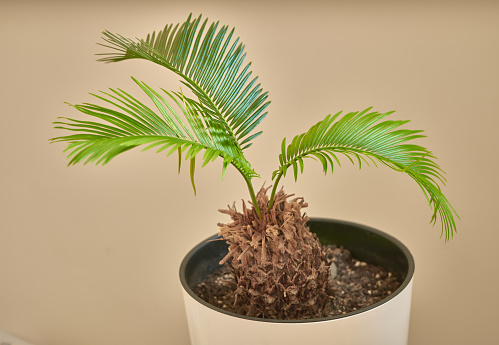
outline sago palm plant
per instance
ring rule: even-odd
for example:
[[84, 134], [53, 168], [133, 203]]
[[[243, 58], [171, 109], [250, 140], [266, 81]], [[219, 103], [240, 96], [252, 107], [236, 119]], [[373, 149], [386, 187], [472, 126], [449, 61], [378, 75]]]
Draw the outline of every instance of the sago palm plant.
[[224, 211], [232, 217], [232, 223], [221, 224], [220, 235], [228, 243], [229, 253], [221, 262], [228, 264], [237, 281], [236, 301], [248, 315], [276, 318], [318, 317], [327, 299], [324, 289], [330, 275], [324, 249], [306, 225], [308, 218], [300, 209], [307, 205], [302, 198], [289, 199], [282, 189], [278, 190], [280, 179], [291, 171], [296, 179], [303, 171], [305, 159], [311, 158], [321, 163], [324, 173], [339, 165], [341, 156], [360, 166], [380, 163], [409, 176], [420, 186], [433, 212], [431, 219], [433, 223], [440, 217], [445, 240], [449, 239], [456, 230], [454, 210], [438, 185], [445, 182], [441, 168], [435, 162], [431, 151], [414, 143], [414, 139], [423, 138], [422, 131], [401, 128], [407, 121], [385, 119], [393, 112], [376, 112], [369, 108], [362, 111], [329, 115], [289, 141], [283, 140], [278, 165], [272, 175], [272, 189], [269, 196], [264, 188], [255, 194], [253, 179], [259, 176], [245, 157], [245, 152], [262, 132], [256, 129], [267, 114], [268, 96], [250, 70], [251, 63], [245, 63], [245, 47], [228, 27], [189, 16], [184, 23], [167, 26], [157, 33], [153, 32], [144, 39], [134, 40], [104, 31], [104, 46], [111, 49], [99, 61], [114, 62], [132, 59], [145, 59], [164, 67], [177, 74], [185, 88], [177, 91], [157, 90], [133, 78], [141, 92], [151, 100], [152, 107], [120, 88], [92, 95], [99, 100], [98, 104], [71, 105], [88, 116], [83, 119], [61, 118], [55, 126], [74, 133], [50, 139], [54, 142], [65, 142], [70, 164], [87, 163], [105, 164], [118, 155], [138, 146], [177, 156], [179, 170], [183, 159], [189, 162], [192, 185], [195, 193], [194, 175], [197, 159], [203, 166], [220, 158], [223, 176], [230, 165], [240, 173], [247, 185], [251, 201], [250, 209], [243, 203], [242, 213], [233, 206]]

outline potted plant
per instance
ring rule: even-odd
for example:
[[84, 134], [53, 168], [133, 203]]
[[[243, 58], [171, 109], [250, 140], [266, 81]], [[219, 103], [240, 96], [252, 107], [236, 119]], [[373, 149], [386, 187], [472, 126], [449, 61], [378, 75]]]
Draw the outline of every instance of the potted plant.
[[[321, 163], [325, 173], [339, 163], [342, 156], [359, 165], [380, 163], [409, 176], [421, 187], [433, 211], [432, 222], [440, 218], [446, 241], [455, 233], [457, 214], [438, 186], [445, 182], [441, 168], [435, 162], [432, 152], [413, 141], [423, 137], [422, 131], [402, 128], [408, 121], [386, 120], [393, 112], [378, 113], [370, 108], [359, 112], [330, 114], [290, 141], [283, 140], [278, 165], [272, 175], [272, 185], [255, 192], [253, 181], [260, 176], [246, 159], [245, 152], [262, 132], [255, 129], [267, 114], [268, 98], [245, 62], [244, 46], [228, 27], [189, 16], [183, 24], [170, 25], [142, 40], [134, 40], [104, 31], [104, 46], [111, 49], [99, 61], [112, 62], [138, 58], [151, 61], [178, 74], [185, 89], [177, 91], [157, 90], [132, 77], [139, 88], [152, 102], [156, 110], [119, 88], [94, 95], [102, 105], [88, 103], [70, 106], [89, 117], [85, 120], [65, 118], [55, 123], [57, 127], [75, 133], [53, 138], [51, 142], [65, 142], [70, 164], [82, 163], [105, 164], [118, 155], [138, 146], [177, 156], [179, 172], [183, 159], [189, 162], [192, 186], [196, 194], [194, 179], [197, 159], [204, 165], [221, 158], [223, 177], [229, 165], [239, 171], [248, 188], [251, 203], [238, 211], [235, 204], [222, 212], [229, 214], [233, 222], [220, 225], [220, 234], [198, 244], [183, 260], [180, 275], [183, 286], [192, 344], [232, 344], [236, 338], [238, 344], [278, 343], [297, 344], [311, 339], [342, 344], [405, 344], [407, 336], [414, 262], [407, 248], [389, 235], [365, 226], [346, 222], [309, 218], [301, 209], [307, 206], [303, 198], [291, 198], [279, 185], [281, 178], [291, 172], [296, 180], [303, 171], [305, 158], [311, 158]], [[360, 261], [382, 266], [400, 279], [400, 286], [391, 295], [368, 306], [339, 315], [324, 315], [331, 297], [327, 294], [336, 268], [325, 244], [334, 244], [348, 248]], [[208, 304], [192, 290], [221, 264], [225, 264], [234, 280], [234, 302], [239, 314]]]

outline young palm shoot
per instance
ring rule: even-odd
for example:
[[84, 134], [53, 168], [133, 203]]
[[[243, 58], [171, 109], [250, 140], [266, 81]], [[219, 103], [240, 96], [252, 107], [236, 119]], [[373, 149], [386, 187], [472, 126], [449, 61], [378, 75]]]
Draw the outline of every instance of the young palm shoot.
[[151, 107], [123, 89], [113, 89], [93, 95], [101, 104], [86, 103], [71, 106], [86, 115], [86, 119], [61, 118], [54, 126], [74, 133], [53, 138], [52, 142], [65, 142], [70, 165], [78, 163], [106, 164], [116, 156], [135, 147], [178, 155], [178, 170], [183, 160], [189, 161], [191, 182], [195, 193], [194, 175], [197, 159], [201, 159], [203, 166], [220, 158], [223, 176], [231, 165], [242, 175], [248, 187], [252, 208], [244, 206], [241, 213], [233, 206], [221, 212], [228, 213], [234, 222], [220, 225], [220, 235], [229, 245], [229, 252], [223, 260], [234, 274], [237, 282], [236, 301], [246, 315], [284, 319], [320, 317], [327, 299], [325, 288], [329, 278], [329, 269], [324, 248], [306, 226], [308, 218], [300, 209], [307, 206], [303, 198], [292, 198], [277, 186], [291, 167], [295, 180], [303, 171], [305, 158], [311, 158], [321, 163], [325, 173], [336, 165], [340, 166], [340, 157], [344, 156], [361, 167], [363, 163], [380, 163], [409, 176], [421, 187], [433, 212], [431, 220], [434, 224], [440, 216], [446, 241], [457, 231], [454, 218], [457, 214], [438, 186], [446, 182], [432, 152], [412, 142], [423, 137], [421, 131], [401, 128], [409, 121], [385, 120], [393, 112], [379, 113], [368, 109], [358, 112], [330, 114], [303, 133], [294, 137], [289, 145], [282, 141], [279, 165], [272, 175], [273, 186], [269, 197], [264, 187], [256, 194], [251, 180], [259, 176], [245, 157], [244, 152], [262, 132], [255, 129], [267, 115], [268, 97], [250, 70], [251, 63], [245, 64], [244, 44], [233, 38], [234, 29], [189, 16], [184, 23], [166, 25], [164, 29], [141, 40], [134, 40], [104, 31], [104, 46], [111, 49], [100, 61], [115, 62], [132, 59], [144, 59], [164, 67], [178, 75], [189, 96], [182, 91], [155, 90], [145, 83], [132, 78], [140, 90], [155, 105]]

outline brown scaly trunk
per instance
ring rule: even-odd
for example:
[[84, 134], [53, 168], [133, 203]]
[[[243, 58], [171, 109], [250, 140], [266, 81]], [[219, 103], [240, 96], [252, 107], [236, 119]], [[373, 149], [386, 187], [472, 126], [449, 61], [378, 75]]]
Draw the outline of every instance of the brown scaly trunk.
[[233, 222], [229, 224], [220, 224], [220, 236], [229, 244], [229, 252], [220, 263], [225, 263], [234, 274], [237, 283], [236, 296], [236, 304], [245, 315], [259, 317], [278, 319], [297, 319], [321, 317], [327, 301], [325, 290], [329, 277], [329, 266], [327, 262], [325, 249], [319, 242], [315, 234], [311, 233], [307, 225], [308, 217], [300, 209], [309, 205], [301, 198], [296, 198], [288, 202], [287, 198], [292, 197], [280, 190], [276, 195], [272, 210], [268, 210], [269, 199], [266, 193], [268, 189], [262, 187], [257, 196], [257, 200], [263, 217], [259, 218], [253, 208], [249, 210], [243, 202], [243, 213], [237, 212], [234, 205], [227, 210], [219, 210], [231, 216]]

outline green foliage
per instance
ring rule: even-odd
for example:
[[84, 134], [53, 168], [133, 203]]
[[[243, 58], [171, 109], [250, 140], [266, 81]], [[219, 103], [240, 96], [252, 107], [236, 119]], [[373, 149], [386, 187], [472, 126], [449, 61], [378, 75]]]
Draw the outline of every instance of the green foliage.
[[104, 39], [115, 52], [100, 55], [107, 55], [99, 61], [114, 62], [137, 58], [148, 60], [167, 68], [182, 77], [182, 83], [188, 87], [198, 98], [204, 112], [217, 119], [225, 125], [225, 133], [233, 140], [236, 147], [243, 150], [251, 146], [251, 141], [262, 133], [253, 131], [266, 115], [265, 109], [270, 102], [267, 102], [267, 92], [263, 93], [260, 84], [256, 84], [257, 78], [250, 79], [252, 73], [249, 69], [251, 63], [246, 64], [243, 69], [245, 56], [244, 45], [239, 42], [239, 38], [232, 42], [234, 28], [227, 35], [228, 27], [224, 26], [217, 31], [220, 22], [212, 23], [206, 31], [208, 19], [201, 23], [201, 16], [192, 21], [190, 14], [185, 23], [174, 25], [170, 24], [157, 33], [153, 32], [144, 40], [135, 41], [104, 31]]
[[370, 112], [370, 108], [360, 112], [352, 112], [340, 117], [341, 111], [333, 116], [329, 115], [323, 120], [314, 125], [306, 132], [294, 137], [291, 143], [286, 148], [286, 139], [282, 140], [281, 151], [279, 157], [280, 167], [273, 172], [272, 178], [275, 182], [271, 197], [272, 201], [277, 184], [281, 177], [286, 175], [288, 168], [292, 167], [295, 180], [303, 170], [305, 157], [320, 161], [325, 174], [330, 167], [332, 173], [335, 163], [340, 166], [340, 155], [348, 158], [354, 165], [356, 161], [361, 169], [362, 162], [367, 164], [379, 162], [395, 170], [406, 174], [416, 181], [424, 193], [433, 210], [432, 223], [436, 221], [437, 212], [442, 220], [442, 229], [445, 233], [446, 240], [452, 236], [456, 229], [455, 221], [453, 216], [457, 214], [441, 191], [438, 183], [445, 183], [442, 169], [431, 159], [435, 159], [431, 152], [421, 146], [412, 144], [412, 140], [424, 137], [421, 130], [411, 130], [399, 128], [410, 121], [382, 121], [386, 117], [394, 112], [383, 113]]
[[66, 150], [70, 150], [71, 165], [81, 161], [105, 164], [117, 155], [139, 145], [150, 144], [146, 149], [160, 145], [159, 152], [173, 146], [168, 155], [177, 149], [180, 155], [187, 150], [186, 158], [191, 160], [190, 169], [192, 182], [195, 168], [194, 158], [204, 149], [203, 166], [217, 157], [223, 157], [223, 176], [230, 163], [242, 174], [247, 182], [258, 176], [244, 157], [243, 152], [261, 132], [254, 133], [254, 130], [267, 114], [265, 110], [268, 105], [267, 93], [262, 91], [256, 77], [251, 79], [250, 64], [244, 65], [244, 46], [238, 39], [232, 40], [234, 29], [227, 35], [228, 27], [224, 26], [218, 31], [219, 22], [212, 23], [206, 31], [207, 19], [201, 24], [201, 15], [192, 22], [190, 14], [185, 23], [175, 25], [168, 25], [156, 35], [153, 31], [145, 40], [133, 40], [105, 31], [104, 39], [108, 44], [103, 46], [113, 49], [112, 53], [99, 54], [107, 56], [99, 60], [106, 62], [116, 62], [136, 58], [146, 59], [167, 68], [181, 77], [183, 82], [199, 100], [194, 100], [182, 94], [163, 92], [179, 106], [191, 127], [191, 131], [160, 94], [144, 84], [137, 83], [155, 104], [160, 116], [132, 96], [120, 90], [97, 97], [125, 111], [125, 113], [92, 104], [76, 105], [76, 109], [88, 115], [95, 116], [109, 123], [103, 125], [70, 119], [71, 123], [57, 122], [58, 127], [84, 133], [75, 135], [54, 138], [53, 141], [65, 141], [69, 143]]
[[[191, 179], [195, 191], [193, 176], [196, 156], [203, 150], [203, 166], [219, 157], [223, 157], [223, 171], [231, 163], [248, 178], [258, 176], [224, 132], [224, 124], [206, 114], [197, 102], [187, 98], [181, 93], [170, 93], [164, 90], [164, 96], [157, 92], [147, 85], [133, 79], [153, 102], [157, 108], [156, 112], [126, 92], [120, 89], [92, 95], [114, 107], [106, 107], [93, 104], [71, 105], [79, 111], [96, 119], [98, 121], [84, 121], [67, 118], [65, 122], [55, 122], [57, 128], [69, 130], [78, 133], [71, 135], [53, 138], [53, 142], [67, 142], [66, 151], [69, 151], [70, 165], [81, 162], [86, 163], [106, 164], [117, 155], [140, 145], [147, 145], [144, 150], [156, 147], [158, 153], [167, 150], [167, 157], [176, 151], [179, 156], [179, 170], [182, 154], [190, 163]], [[174, 103], [184, 116], [184, 121], [170, 103]]]
[[[244, 178], [258, 216], [260, 212], [251, 180], [259, 176], [252, 168], [243, 153], [262, 132], [254, 132], [266, 115], [266, 109], [270, 102], [250, 70], [251, 63], [245, 64], [244, 46], [238, 38], [233, 40], [234, 29], [223, 26], [219, 29], [219, 22], [208, 24], [208, 20], [201, 21], [201, 16], [193, 20], [190, 15], [184, 23], [167, 25], [162, 31], [150, 34], [144, 40], [133, 40], [105, 31], [103, 37], [106, 43], [102, 45], [111, 49], [100, 61], [115, 62], [131, 59], [145, 59], [164, 67], [178, 75], [182, 83], [194, 94], [193, 99], [181, 92], [158, 91], [133, 78], [135, 82], [154, 105], [155, 110], [120, 88], [93, 95], [105, 105], [87, 103], [71, 106], [92, 119], [84, 120], [65, 118], [55, 123], [56, 127], [75, 133], [54, 138], [52, 142], [65, 142], [70, 165], [78, 163], [106, 164], [116, 156], [138, 146], [145, 145], [144, 150], [155, 148], [168, 156], [177, 152], [179, 172], [182, 159], [189, 160], [191, 182], [195, 193], [194, 176], [197, 156], [202, 152], [203, 167], [218, 157], [222, 157], [222, 176], [229, 165], [234, 166]], [[409, 175], [420, 186], [433, 210], [432, 223], [440, 216], [447, 240], [455, 231], [454, 210], [440, 190], [439, 183], [445, 184], [443, 172], [435, 162], [432, 153], [419, 145], [412, 144], [412, 140], [424, 137], [420, 131], [399, 128], [409, 121], [390, 121], [382, 120], [392, 112], [381, 114], [367, 109], [361, 112], [329, 115], [306, 132], [294, 137], [290, 145], [283, 140], [279, 157], [280, 166], [272, 175], [274, 185], [270, 200], [271, 208], [279, 180], [292, 167], [295, 180], [303, 171], [305, 158], [311, 158], [320, 161], [325, 173], [340, 163], [339, 156], [344, 156], [361, 167], [363, 163], [381, 163], [395, 170]]]

